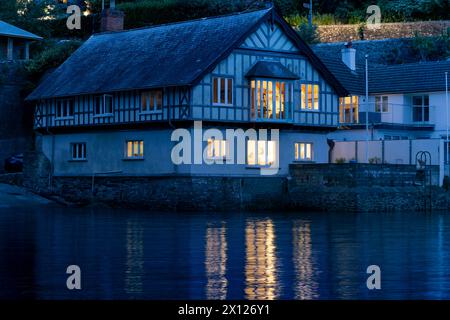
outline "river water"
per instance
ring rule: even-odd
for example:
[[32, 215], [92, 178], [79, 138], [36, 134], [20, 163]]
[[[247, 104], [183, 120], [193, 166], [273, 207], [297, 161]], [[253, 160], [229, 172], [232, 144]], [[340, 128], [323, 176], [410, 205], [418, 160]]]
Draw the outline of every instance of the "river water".
[[[301, 212], [208, 214], [204, 213], [159, 213], [97, 208], [77, 209], [42, 205], [29, 208], [0, 208], [0, 298], [7, 299], [434, 299], [450, 299], [450, 215], [437, 213], [367, 214]], [[68, 265], [78, 265], [81, 271], [81, 290], [68, 290], [66, 285]], [[381, 290], [369, 290], [366, 285], [367, 269], [371, 265], [379, 265], [381, 274]]]

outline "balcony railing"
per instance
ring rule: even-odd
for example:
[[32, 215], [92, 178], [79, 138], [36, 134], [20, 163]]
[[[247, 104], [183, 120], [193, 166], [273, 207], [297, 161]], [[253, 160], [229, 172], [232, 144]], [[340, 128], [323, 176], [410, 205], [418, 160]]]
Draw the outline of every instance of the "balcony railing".
[[[370, 125], [379, 124], [383, 124], [398, 125], [422, 127], [427, 126], [434, 126], [436, 117], [435, 110], [435, 106], [421, 106], [397, 104], [388, 103], [390, 104], [380, 105], [377, 106], [373, 103], [369, 104], [368, 121]], [[360, 103], [358, 114], [353, 113], [351, 108], [341, 107], [340, 112], [340, 121], [342, 125], [360, 125], [366, 123], [366, 118], [365, 105]]]

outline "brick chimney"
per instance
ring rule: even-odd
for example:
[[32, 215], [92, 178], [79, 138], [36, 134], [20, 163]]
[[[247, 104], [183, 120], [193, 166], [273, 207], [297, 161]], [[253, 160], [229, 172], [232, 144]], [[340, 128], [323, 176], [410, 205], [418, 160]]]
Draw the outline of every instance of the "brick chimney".
[[120, 31], [124, 29], [124, 13], [121, 11], [116, 9], [115, 6], [115, 0], [110, 0], [110, 4], [109, 8], [103, 8], [101, 15], [101, 32], [112, 31]]
[[345, 48], [341, 50], [342, 58], [343, 63], [354, 72], [356, 69], [356, 49], [352, 48], [352, 44], [351, 40], [345, 44]]

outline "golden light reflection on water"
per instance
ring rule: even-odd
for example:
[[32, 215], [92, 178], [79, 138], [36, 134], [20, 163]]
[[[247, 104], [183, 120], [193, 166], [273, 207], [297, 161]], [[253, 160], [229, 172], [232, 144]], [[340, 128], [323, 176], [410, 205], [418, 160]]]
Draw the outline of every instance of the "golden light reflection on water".
[[270, 219], [256, 221], [248, 220], [246, 226], [246, 253], [245, 276], [246, 286], [245, 291], [246, 299], [253, 300], [271, 300], [276, 299], [279, 295], [279, 284], [277, 280], [277, 276], [276, 269], [277, 267], [274, 224]]
[[130, 295], [143, 293], [143, 285], [144, 263], [143, 227], [135, 221], [127, 221], [126, 242], [126, 249], [127, 255], [126, 259], [125, 282], [125, 292]]
[[206, 232], [205, 264], [207, 282], [206, 287], [206, 298], [209, 299], [219, 300], [226, 299], [227, 294], [228, 282], [226, 275], [227, 252], [226, 229], [226, 224], [222, 223], [219, 227], [211, 225], [208, 226]]
[[294, 285], [295, 299], [301, 299], [299, 300], [318, 298], [318, 287], [317, 283], [314, 279], [314, 269], [312, 261], [311, 232], [310, 223], [302, 221], [294, 221], [292, 230], [293, 246], [293, 260], [296, 280]]

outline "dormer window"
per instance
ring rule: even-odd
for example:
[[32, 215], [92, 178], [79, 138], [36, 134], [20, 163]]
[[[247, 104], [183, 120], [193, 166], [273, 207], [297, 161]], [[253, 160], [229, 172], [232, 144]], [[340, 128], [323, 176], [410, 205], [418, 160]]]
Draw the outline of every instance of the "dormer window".
[[96, 96], [94, 99], [94, 112], [96, 116], [111, 116], [113, 113], [113, 97], [112, 95], [104, 94], [106, 95]]
[[293, 85], [291, 82], [259, 79], [251, 80], [251, 115], [253, 119], [268, 120], [284, 120], [291, 119], [292, 111], [291, 113], [293, 97]]
[[246, 77], [250, 79], [250, 92], [251, 118], [255, 120], [280, 121], [292, 120], [293, 110], [294, 93], [293, 84], [299, 77], [278, 61], [267, 61], [259, 61], [247, 72]]

